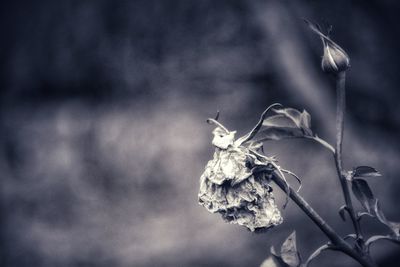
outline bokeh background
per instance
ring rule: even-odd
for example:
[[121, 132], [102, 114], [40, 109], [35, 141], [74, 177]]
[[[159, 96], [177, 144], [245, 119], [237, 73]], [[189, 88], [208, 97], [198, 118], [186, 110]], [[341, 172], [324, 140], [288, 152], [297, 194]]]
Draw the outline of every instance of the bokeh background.
[[[335, 93], [334, 80], [319, 69], [322, 48], [319, 39], [306, 27], [301, 18], [334, 25], [333, 38], [350, 54], [352, 67], [348, 74], [348, 108], [344, 146], [345, 168], [366, 164], [376, 167], [385, 177], [369, 179], [389, 220], [400, 221], [399, 201], [400, 177], [400, 104], [399, 76], [400, 48], [399, 4], [395, 1], [298, 1], [266, 0], [262, 1], [226, 0], [67, 1], [9, 1], [0, 8], [0, 67], [0, 103], [1, 244], [1, 266], [139, 266], [259, 266], [268, 255], [271, 244], [277, 246], [296, 228], [299, 248], [304, 258], [327, 239], [292, 202], [283, 213], [286, 222], [266, 233], [254, 234], [239, 226], [227, 224], [197, 204], [198, 180], [213, 152], [210, 142], [212, 129], [204, 120], [221, 110], [220, 120], [229, 128], [243, 134], [253, 127], [265, 107], [274, 102], [309, 111], [315, 132], [333, 144], [334, 138]], [[277, 156], [282, 166], [298, 174], [303, 180], [302, 195], [343, 235], [351, 232], [351, 227], [340, 220], [337, 211], [343, 202], [331, 155], [327, 150], [310, 141], [292, 140], [265, 143], [266, 154]], [[374, 257], [381, 266], [398, 266], [400, 250], [396, 245], [382, 241], [372, 248]], [[315, 266], [359, 266], [354, 261], [336, 252], [326, 252], [315, 262]], [[368, 233], [387, 233], [387, 229], [368, 219], [362, 222]], [[282, 205], [285, 196], [275, 189], [278, 204]]]

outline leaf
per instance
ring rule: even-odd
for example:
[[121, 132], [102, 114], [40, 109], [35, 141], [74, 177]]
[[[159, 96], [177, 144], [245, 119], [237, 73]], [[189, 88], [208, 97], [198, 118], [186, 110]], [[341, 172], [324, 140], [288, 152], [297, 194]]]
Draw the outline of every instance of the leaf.
[[264, 129], [257, 133], [256, 138], [252, 139], [252, 141], [257, 142], [262, 142], [268, 140], [279, 140], [293, 138], [306, 138], [311, 139], [319, 143], [330, 150], [334, 153], [334, 148], [328, 143], [316, 135], [314, 135], [311, 129], [311, 117], [309, 113], [305, 110], [301, 112], [293, 108], [283, 108], [281, 109], [272, 109], [276, 114], [264, 119], [261, 126], [264, 126]]
[[371, 236], [365, 243], [366, 246], [369, 251], [370, 246], [374, 243], [379, 240], [388, 240], [397, 244], [400, 244], [400, 239], [398, 238], [394, 238], [391, 236], [375, 235], [376, 236]]
[[282, 109], [272, 109], [277, 115], [270, 116], [263, 121], [263, 126], [267, 128], [260, 132], [257, 139], [261, 141], [262, 140], [279, 140], [287, 138], [302, 137], [308, 136], [309, 137], [314, 137], [311, 128], [311, 118], [308, 112], [306, 111], [301, 112], [293, 108], [284, 108]]
[[296, 267], [300, 266], [301, 261], [300, 256], [297, 250], [296, 243], [296, 233], [294, 230], [284, 242], [282, 245], [281, 250], [281, 257], [283, 261], [291, 267]]
[[353, 176], [354, 178], [363, 177], [377, 177], [382, 176], [375, 168], [367, 166], [357, 166], [353, 171]]
[[[322, 41], [324, 46], [327, 44], [328, 44], [338, 49], [344, 53], [346, 55], [347, 55], [345, 51], [338, 45], [329, 38], [329, 36], [326, 35], [321, 32], [321, 27], [317, 24], [311, 22], [306, 19], [303, 19], [310, 29], [320, 37]], [[328, 35], [330, 34], [331, 29], [328, 29]]]
[[256, 138], [252, 139], [256, 142], [259, 142], [267, 140], [279, 140], [291, 138], [297, 138], [304, 137], [304, 133], [300, 129], [296, 128], [282, 127], [270, 127], [261, 131], [257, 134]]
[[270, 256], [265, 260], [264, 260], [260, 266], [261, 267], [287, 267], [289, 266], [282, 261], [283, 260], [278, 261], [275, 256]]
[[[279, 256], [274, 247], [275, 246], [271, 246], [270, 250], [271, 256], [266, 259], [267, 260], [262, 263], [269, 264], [274, 267], [292, 267], [290, 266], [284, 262], [280, 255]], [[263, 266], [263, 265], [260, 267], [269, 267], [269, 265]]]
[[296, 243], [296, 233], [294, 230], [284, 242], [281, 247], [280, 256], [272, 245], [270, 249], [271, 255], [264, 261], [260, 267], [300, 267], [301, 263], [300, 255], [297, 250]]
[[288, 118], [293, 121], [293, 122], [297, 127], [301, 129], [308, 134], [311, 133], [312, 136], [312, 132], [310, 128], [311, 126], [311, 118], [308, 112], [304, 110], [301, 112], [293, 108], [285, 108], [283, 109], [274, 109], [275, 113], [280, 114]]
[[367, 210], [370, 214], [373, 209], [375, 204], [375, 198], [368, 184], [365, 180], [361, 179], [356, 179], [352, 180], [352, 190], [355, 196], [366, 210]]
[[262, 114], [258, 122], [250, 132], [244, 136], [240, 137], [235, 143], [236, 146], [240, 146], [242, 143], [250, 141], [258, 132], [262, 126], [268, 112], [270, 110], [274, 107], [278, 106], [282, 106], [282, 105], [278, 103], [274, 103], [268, 107], [267, 108]]
[[357, 219], [359, 220], [363, 217], [367, 216], [370, 217], [375, 217], [374, 215], [368, 212], [358, 212], [357, 215]]
[[[387, 220], [379, 204], [379, 200], [375, 198], [368, 184], [365, 180], [357, 178], [352, 181], [352, 189], [353, 193], [367, 211], [370, 214], [379, 220], [383, 224], [387, 226], [392, 232], [394, 237], [398, 240], [400, 239], [400, 223], [394, 222]], [[361, 213], [357, 216], [360, 218], [365, 214]]]
[[278, 115], [274, 115], [269, 117], [264, 120], [263, 125], [264, 126], [269, 127], [273, 127], [292, 128], [298, 128], [291, 118], [286, 117], [285, 115], [279, 114]]
[[400, 223], [394, 222], [392, 222], [386, 219], [385, 215], [384, 215], [379, 203], [378, 199], [376, 199], [374, 203], [374, 206], [373, 211], [375, 216], [380, 222], [384, 224], [392, 231], [394, 236], [398, 239], [400, 238]]
[[308, 267], [311, 261], [315, 259], [316, 257], [320, 255], [320, 253], [324, 251], [324, 250], [331, 249], [332, 249], [331, 245], [329, 244], [325, 244], [323, 245], [317, 249], [311, 254], [307, 260], [304, 265], [304, 267]]

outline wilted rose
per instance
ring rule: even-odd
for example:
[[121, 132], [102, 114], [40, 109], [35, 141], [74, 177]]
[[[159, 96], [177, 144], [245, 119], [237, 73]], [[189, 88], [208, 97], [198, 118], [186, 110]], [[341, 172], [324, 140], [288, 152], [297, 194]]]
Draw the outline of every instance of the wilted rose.
[[274, 169], [268, 162], [261, 162], [251, 151], [248, 145], [242, 145], [236, 146], [234, 142], [234, 136], [235, 132], [228, 131], [224, 128], [217, 127], [213, 132], [214, 138], [212, 143], [216, 147], [213, 159], [207, 163], [205, 170], [200, 179], [199, 203], [212, 213], [220, 213], [224, 219], [228, 222], [245, 226], [252, 231], [264, 229], [280, 224], [283, 220], [275, 202], [271, 187], [269, 185], [270, 178]]

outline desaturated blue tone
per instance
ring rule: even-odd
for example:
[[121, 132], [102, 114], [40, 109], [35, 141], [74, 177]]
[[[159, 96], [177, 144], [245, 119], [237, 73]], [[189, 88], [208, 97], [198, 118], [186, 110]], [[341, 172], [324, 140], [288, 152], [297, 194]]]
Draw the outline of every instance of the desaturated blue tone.
[[[281, 244], [293, 229], [297, 230], [298, 245], [304, 258], [327, 239], [292, 202], [283, 213], [284, 223], [265, 234], [254, 234], [239, 226], [224, 223], [220, 217], [209, 213], [197, 203], [199, 178], [212, 154], [212, 128], [204, 122], [220, 110], [220, 120], [231, 130], [238, 130], [238, 137], [252, 129], [264, 108], [275, 102], [300, 109], [305, 108], [312, 116], [313, 130], [333, 144], [335, 128], [335, 101], [334, 80], [320, 70], [321, 41], [310, 31], [301, 18], [334, 24], [333, 38], [350, 56], [352, 65], [347, 75], [348, 101], [344, 141], [344, 166], [371, 165], [385, 175], [381, 178], [371, 178], [370, 182], [389, 220], [400, 221], [399, 203], [400, 199], [400, 104], [399, 74], [400, 50], [399, 4], [395, 1], [316, 1], [248, 0], [104, 1], [48, 1], [10, 1], [0, 9], [1, 40], [0, 45], [0, 114], [1, 234], [0, 265], [9, 267], [150, 266], [176, 267], [181, 266], [258, 266], [269, 254], [269, 246]], [[281, 166], [294, 172], [303, 180], [302, 194], [343, 236], [351, 231], [349, 224], [341, 221], [337, 212], [343, 201], [332, 158], [328, 150], [311, 141], [292, 140], [266, 143], [266, 155], [276, 155]], [[374, 258], [383, 266], [395, 266], [400, 260], [400, 248], [382, 240], [372, 248]], [[339, 253], [328, 252], [317, 259], [314, 266], [358, 266], [354, 261]], [[387, 230], [368, 218], [363, 224], [371, 233]], [[278, 205], [283, 205], [285, 195], [275, 188]]]

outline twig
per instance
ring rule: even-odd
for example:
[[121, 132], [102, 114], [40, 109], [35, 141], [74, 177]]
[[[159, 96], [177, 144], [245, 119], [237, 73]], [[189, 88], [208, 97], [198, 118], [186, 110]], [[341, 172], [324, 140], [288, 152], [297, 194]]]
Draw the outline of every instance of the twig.
[[306, 214], [320, 229], [330, 240], [337, 250], [341, 251], [354, 259], [359, 262], [362, 266], [367, 267], [377, 267], [377, 265], [371, 261], [370, 261], [368, 256], [362, 255], [358, 253], [342, 238], [337, 234], [334, 230], [314, 209], [294, 190], [289, 186], [276, 171], [271, 179], [284, 191], [288, 190], [289, 196]]

